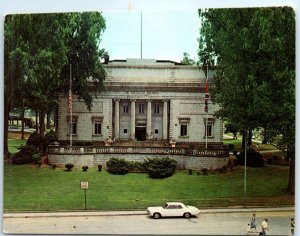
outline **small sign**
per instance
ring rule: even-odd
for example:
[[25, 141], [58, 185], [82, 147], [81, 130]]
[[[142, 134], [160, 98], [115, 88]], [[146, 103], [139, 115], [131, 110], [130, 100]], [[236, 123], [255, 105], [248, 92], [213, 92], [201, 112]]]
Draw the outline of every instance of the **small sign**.
[[88, 181], [81, 181], [80, 184], [81, 189], [88, 189]]

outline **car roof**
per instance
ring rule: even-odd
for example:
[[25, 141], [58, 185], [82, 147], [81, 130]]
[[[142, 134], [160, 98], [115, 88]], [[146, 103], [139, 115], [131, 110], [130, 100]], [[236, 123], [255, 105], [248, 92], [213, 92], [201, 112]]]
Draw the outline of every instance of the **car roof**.
[[185, 205], [183, 203], [179, 202], [167, 202], [167, 204], [178, 204], [176, 205], [180, 204]]

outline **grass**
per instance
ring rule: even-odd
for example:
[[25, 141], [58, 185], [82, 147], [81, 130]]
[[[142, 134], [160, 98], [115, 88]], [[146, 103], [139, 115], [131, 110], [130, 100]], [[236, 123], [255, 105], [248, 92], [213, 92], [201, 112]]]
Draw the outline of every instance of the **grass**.
[[[87, 192], [87, 210], [128, 209], [144, 209], [150, 205], [160, 205], [167, 201], [179, 201], [200, 207], [219, 207], [239, 205], [243, 205], [243, 168], [239, 167], [233, 171], [229, 171], [225, 174], [211, 174], [207, 176], [193, 174], [189, 176], [187, 171], [179, 171], [171, 177], [164, 179], [150, 179], [147, 174], [131, 173], [123, 176], [110, 174], [106, 171], [98, 172], [96, 168], [91, 168], [86, 172], [75, 168], [72, 172], [67, 172], [60, 168], [53, 170], [49, 166], [40, 167], [29, 165], [10, 165], [5, 162], [4, 169], [4, 211], [46, 211], [69, 210], [84, 210], [84, 191], [80, 189], [80, 181], [89, 181], [89, 188]], [[248, 205], [285, 205], [294, 204], [294, 198], [285, 194], [288, 181], [288, 167], [278, 166], [269, 166], [265, 168], [247, 168], [247, 199]]]
[[11, 154], [13, 154], [19, 151], [18, 148], [19, 147], [23, 145], [25, 145], [27, 140], [25, 138], [24, 140], [18, 139], [9, 139], [8, 142], [8, 149]]
[[[241, 150], [242, 148], [242, 140], [240, 139], [223, 139], [223, 143], [227, 145], [229, 144], [233, 144], [234, 146], [234, 150]], [[267, 144], [257, 143], [254, 141], [252, 141], [254, 145], [256, 143], [259, 147], [259, 151], [276, 150], [278, 149], [273, 145], [271, 144]]]

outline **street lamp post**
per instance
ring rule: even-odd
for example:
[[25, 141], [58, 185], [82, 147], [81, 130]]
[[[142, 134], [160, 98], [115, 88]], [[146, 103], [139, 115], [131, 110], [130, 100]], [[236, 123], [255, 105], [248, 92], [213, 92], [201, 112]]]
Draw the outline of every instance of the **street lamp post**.
[[247, 178], [247, 140], [248, 132], [246, 129], [245, 140], [245, 145], [244, 149], [245, 153], [244, 158], [244, 208], [246, 208], [246, 202], [247, 190], [246, 192], [247, 186], [247, 180], [246, 182]]

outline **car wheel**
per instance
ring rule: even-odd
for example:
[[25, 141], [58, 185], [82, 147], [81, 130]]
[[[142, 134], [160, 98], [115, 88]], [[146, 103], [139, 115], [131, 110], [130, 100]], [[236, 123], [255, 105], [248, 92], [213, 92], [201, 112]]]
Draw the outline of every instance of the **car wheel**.
[[191, 214], [189, 213], [184, 213], [183, 217], [187, 219], [190, 218]]
[[162, 216], [158, 213], [154, 213], [153, 216], [154, 219], [158, 219]]

